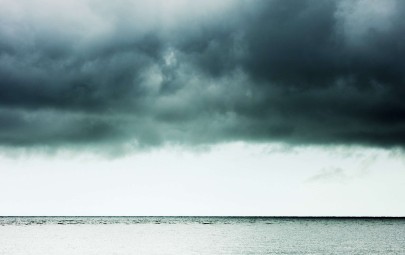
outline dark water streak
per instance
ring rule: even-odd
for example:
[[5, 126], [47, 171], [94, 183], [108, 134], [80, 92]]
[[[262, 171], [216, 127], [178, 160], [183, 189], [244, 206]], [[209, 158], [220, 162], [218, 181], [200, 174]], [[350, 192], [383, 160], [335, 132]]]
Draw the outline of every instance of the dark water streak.
[[340, 222], [346, 224], [368, 224], [376, 223], [385, 225], [398, 224], [405, 224], [405, 217], [295, 217], [291, 216], [287, 217], [276, 216], [270, 217], [265, 217], [257, 216], [253, 217], [227, 216], [0, 216], [0, 226], [13, 225], [42, 225], [57, 224], [61, 225], [84, 224], [165, 224], [202, 224], [206, 225], [217, 224], [288, 224], [293, 223], [310, 224], [319, 223], [324, 225], [335, 224]]

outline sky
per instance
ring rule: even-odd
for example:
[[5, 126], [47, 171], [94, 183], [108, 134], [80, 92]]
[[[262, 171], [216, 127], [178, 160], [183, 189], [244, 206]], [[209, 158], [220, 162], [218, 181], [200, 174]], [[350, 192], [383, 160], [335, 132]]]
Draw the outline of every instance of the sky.
[[112, 2], [97, 0], [0, 0], [0, 142], [0, 215], [325, 215], [405, 216], [405, 206], [399, 199], [405, 195], [405, 61], [405, 44], [402, 39], [405, 29], [405, 2], [400, 0], [251, 0], [193, 0], [120, 0]]

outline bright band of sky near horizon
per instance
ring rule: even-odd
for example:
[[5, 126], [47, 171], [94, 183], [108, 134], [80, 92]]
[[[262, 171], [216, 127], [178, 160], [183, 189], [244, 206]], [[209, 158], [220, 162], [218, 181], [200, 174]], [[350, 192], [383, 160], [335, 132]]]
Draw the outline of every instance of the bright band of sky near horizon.
[[402, 202], [405, 184], [405, 160], [401, 151], [393, 150], [337, 147], [333, 148], [311, 147], [293, 148], [275, 144], [271, 145], [257, 144], [232, 143], [215, 146], [208, 150], [190, 151], [176, 147], [163, 148], [147, 152], [141, 152], [117, 158], [102, 158], [93, 154], [85, 153], [78, 155], [71, 152], [52, 155], [45, 153], [37, 155], [25, 154], [3, 156], [0, 160], [1, 167], [0, 176], [0, 215], [133, 215], [138, 216], [159, 215], [213, 215], [226, 216], [230, 215], [279, 216], [399, 216], [404, 215], [405, 206]]

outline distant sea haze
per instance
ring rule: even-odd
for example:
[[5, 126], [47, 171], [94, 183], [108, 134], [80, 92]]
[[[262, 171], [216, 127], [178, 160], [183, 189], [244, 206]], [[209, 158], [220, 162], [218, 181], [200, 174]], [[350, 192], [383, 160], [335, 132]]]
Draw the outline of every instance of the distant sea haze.
[[0, 254], [57, 254], [61, 255], [68, 254], [98, 255], [109, 254], [405, 254], [405, 218], [356, 218], [280, 217], [0, 217]]

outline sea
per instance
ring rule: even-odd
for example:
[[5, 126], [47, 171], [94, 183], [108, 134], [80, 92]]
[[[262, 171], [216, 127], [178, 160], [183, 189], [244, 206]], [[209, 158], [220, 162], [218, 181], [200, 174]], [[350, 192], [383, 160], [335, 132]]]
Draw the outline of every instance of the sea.
[[186, 255], [191, 254], [213, 255], [226, 254], [344, 254], [405, 254], [405, 218], [343, 218], [329, 217], [325, 218], [309, 217], [0, 217], [0, 255], [11, 255], [51, 255], [117, 255], [150, 254]]

